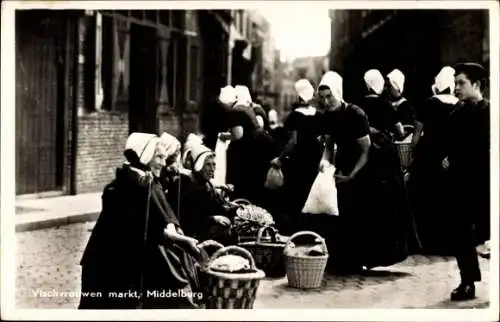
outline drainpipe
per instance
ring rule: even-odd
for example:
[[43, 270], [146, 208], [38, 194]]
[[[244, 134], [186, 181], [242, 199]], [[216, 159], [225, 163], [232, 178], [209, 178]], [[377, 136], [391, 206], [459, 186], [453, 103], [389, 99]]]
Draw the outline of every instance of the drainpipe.
[[77, 19], [74, 35], [74, 46], [75, 50], [74, 54], [73, 71], [73, 100], [72, 123], [72, 129], [71, 136], [72, 134], [71, 155], [71, 177], [70, 194], [73, 195], [77, 194], [77, 163], [78, 141], [78, 132], [79, 126], [78, 121], [78, 117], [81, 107], [79, 104], [83, 88], [80, 86], [83, 75], [83, 65], [84, 61], [83, 50], [83, 42], [85, 34], [85, 16], [81, 13]]
[[[232, 23], [232, 19], [231, 19], [228, 30], [228, 53], [227, 72], [227, 85], [231, 85], [232, 77], [232, 35], [231, 28], [233, 21]], [[231, 17], [233, 16], [231, 12]]]

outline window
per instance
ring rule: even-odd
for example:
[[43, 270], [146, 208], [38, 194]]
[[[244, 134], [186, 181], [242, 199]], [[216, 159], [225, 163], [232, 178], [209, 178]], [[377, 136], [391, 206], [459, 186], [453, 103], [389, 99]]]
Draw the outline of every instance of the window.
[[144, 11], [142, 10], [131, 10], [131, 16], [137, 19], [142, 20], [143, 20], [144, 16]]
[[145, 19], [154, 24], [156, 24], [158, 20], [158, 10], [145, 10]]
[[176, 66], [177, 56], [177, 42], [175, 38], [176, 37], [172, 37], [169, 42], [168, 50], [167, 63], [167, 80], [169, 104], [171, 107], [175, 107], [177, 101], [176, 90], [176, 78], [177, 70]]
[[171, 11], [169, 10], [160, 10], [158, 14], [159, 16], [159, 21], [162, 25], [169, 26], [170, 26], [171, 18]]
[[192, 10], [186, 10], [186, 30], [193, 33], [197, 33], [198, 31], [198, 22], [197, 20], [198, 16], [196, 11]]
[[128, 21], [107, 16], [103, 16], [101, 29], [102, 43], [101, 68], [102, 86], [102, 109], [107, 110], [121, 110], [126, 111], [128, 107], [129, 62], [130, 36], [129, 32], [130, 24]]
[[185, 10], [172, 10], [172, 27], [179, 30], [182, 30], [183, 28], [185, 17]]

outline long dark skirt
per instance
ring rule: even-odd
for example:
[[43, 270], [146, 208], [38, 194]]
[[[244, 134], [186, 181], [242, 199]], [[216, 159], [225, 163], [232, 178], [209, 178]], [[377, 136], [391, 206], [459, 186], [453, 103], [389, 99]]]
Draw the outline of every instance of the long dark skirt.
[[353, 180], [338, 185], [339, 216], [335, 227], [332, 231], [332, 235], [326, 237], [330, 238], [331, 251], [331, 268], [342, 273], [357, 272], [364, 266], [369, 268], [390, 266], [405, 260], [408, 255], [408, 241], [412, 234], [410, 214], [408, 210], [402, 171], [397, 160], [397, 151], [390, 146], [382, 148], [373, 147], [370, 152], [369, 161], [363, 170]]
[[[195, 302], [200, 299], [179, 296], [175, 297], [166, 295], [169, 292], [179, 292], [183, 291], [187, 294], [200, 291], [200, 285], [198, 279], [198, 270], [195, 259], [179, 247], [172, 245], [168, 247], [160, 246], [155, 250], [151, 250], [143, 263], [122, 261], [122, 262], [112, 262], [101, 259], [82, 264], [82, 294], [89, 292], [96, 292], [99, 296], [81, 296], [79, 309], [180, 309], [197, 308]], [[140, 298], [141, 291], [139, 287], [140, 283], [141, 269], [144, 269], [143, 278], [144, 292]]]
[[448, 206], [449, 199], [453, 196], [449, 195], [450, 190], [448, 186], [449, 178], [448, 171], [442, 168], [442, 161], [436, 148], [422, 140], [416, 148], [414, 161], [410, 170], [409, 186], [409, 193], [418, 233], [422, 244], [422, 253], [431, 254], [449, 255], [452, 251], [451, 239], [452, 233], [449, 228], [449, 224], [453, 219], [453, 215]]
[[271, 138], [265, 131], [257, 131], [254, 134], [238, 141], [231, 142], [228, 148], [227, 155], [227, 181], [235, 186], [233, 196], [236, 198], [244, 198], [256, 205], [265, 206], [266, 198], [265, 196], [266, 190], [264, 186], [267, 174], [270, 167], [270, 162], [274, 156], [274, 151]]
[[319, 163], [321, 158], [321, 149], [313, 147], [306, 148], [297, 148], [286, 163], [283, 166], [285, 181], [282, 206], [285, 212], [283, 221], [285, 222], [286, 231], [290, 234], [302, 229], [302, 211], [318, 172]]

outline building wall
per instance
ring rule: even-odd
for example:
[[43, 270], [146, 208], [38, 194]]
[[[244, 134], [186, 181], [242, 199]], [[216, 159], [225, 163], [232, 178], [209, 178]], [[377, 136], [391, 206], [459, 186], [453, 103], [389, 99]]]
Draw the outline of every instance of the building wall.
[[81, 116], [79, 122], [78, 151], [76, 164], [78, 193], [83, 193], [103, 190], [104, 186], [112, 180], [117, 166], [121, 165], [124, 161], [123, 152], [126, 140], [129, 132], [128, 115], [124, 114], [98, 113], [100, 114]]
[[[81, 193], [101, 191], [114, 177], [116, 168], [124, 162], [123, 150], [130, 131], [128, 94], [126, 84], [121, 91], [119, 87], [115, 105], [111, 108], [96, 109], [95, 99], [96, 93], [92, 91], [93, 86], [89, 86], [88, 81], [93, 84], [92, 71], [88, 71], [89, 66], [96, 62], [92, 58], [93, 50], [82, 50], [87, 56], [81, 63], [78, 83], [79, 93], [78, 107], [80, 112], [78, 116], [76, 168], [76, 193]], [[185, 50], [178, 47], [177, 52], [169, 52], [168, 60], [177, 59], [174, 63], [170, 64], [167, 69], [167, 78], [171, 79], [169, 73], [176, 76], [175, 87], [168, 87], [168, 102], [160, 94], [161, 89], [157, 88], [158, 101], [155, 110], [156, 118], [150, 120], [155, 126], [157, 133], [167, 132], [183, 140], [189, 132], [198, 131], [198, 119], [200, 103], [203, 99], [203, 87], [201, 75], [201, 61], [202, 49], [197, 46], [200, 58], [195, 60], [190, 56], [193, 46], [199, 45], [196, 39], [196, 29], [192, 18], [189, 24], [191, 29], [185, 38], [178, 41], [177, 46], [186, 46]], [[92, 30], [91, 26], [92, 20], [88, 19], [84, 29], [87, 33]], [[104, 94], [110, 96], [109, 87]], [[83, 39], [89, 39], [84, 34]], [[102, 77], [107, 77], [104, 71]], [[94, 41], [90, 36], [90, 43]], [[196, 63], [197, 73], [194, 68]], [[125, 65], [131, 62], [125, 61]], [[160, 87], [159, 83], [155, 84]]]

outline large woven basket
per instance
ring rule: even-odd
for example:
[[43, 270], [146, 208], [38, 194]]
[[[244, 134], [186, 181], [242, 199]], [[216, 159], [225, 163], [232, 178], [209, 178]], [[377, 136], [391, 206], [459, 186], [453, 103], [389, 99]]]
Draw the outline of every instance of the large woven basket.
[[396, 141], [395, 144], [398, 151], [403, 169], [406, 170], [411, 166], [412, 160], [412, 139], [414, 130], [415, 130], [413, 126], [409, 125], [405, 125], [404, 128], [406, 132], [408, 132], [412, 133], [403, 140], [401, 141]]
[[[204, 269], [205, 278], [204, 282], [206, 283], [203, 288], [205, 309], [252, 309], [255, 301], [258, 288], [262, 279], [265, 278], [265, 273], [261, 270], [256, 268], [255, 262], [250, 252], [238, 246], [228, 246], [215, 252], [208, 262]], [[247, 273], [227, 273], [215, 271], [210, 268], [210, 264], [220, 256], [231, 253], [242, 256], [250, 261], [250, 265], [253, 272]]]
[[402, 167], [406, 170], [407, 169], [411, 166], [411, 153], [412, 155], [411, 143], [395, 142], [400, 158]]
[[[301, 231], [303, 232], [298, 232], [291, 236], [287, 242], [284, 251], [286, 271], [289, 286], [296, 288], [306, 289], [313, 288], [320, 288], [328, 260], [328, 252], [324, 238], [317, 234], [311, 231]], [[319, 256], [297, 255], [291, 255], [289, 252], [292, 240], [298, 236], [310, 235], [320, 240], [323, 250], [325, 251], [325, 255]]]
[[[262, 269], [268, 277], [281, 277], [285, 276], [286, 272], [284, 261], [283, 253], [286, 243], [277, 241], [277, 230], [271, 227], [264, 227], [259, 230], [256, 241], [238, 243], [239, 246], [248, 250], [252, 255], [258, 268]], [[262, 241], [263, 233], [269, 231], [271, 240], [268, 242]]]

